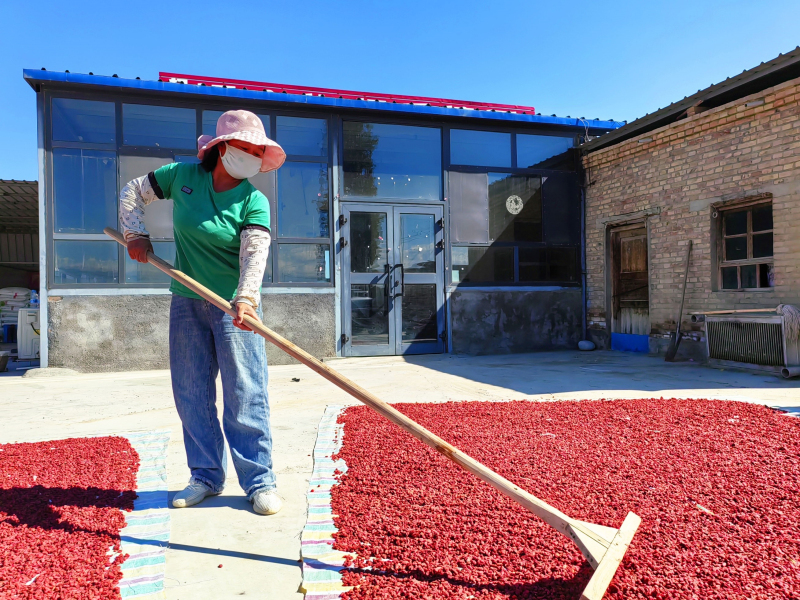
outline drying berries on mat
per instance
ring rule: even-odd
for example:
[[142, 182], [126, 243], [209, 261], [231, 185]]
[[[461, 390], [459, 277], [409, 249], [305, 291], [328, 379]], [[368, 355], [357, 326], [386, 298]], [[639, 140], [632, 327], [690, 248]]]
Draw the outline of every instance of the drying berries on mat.
[[[800, 598], [800, 420], [762, 406], [735, 402], [704, 400], [650, 399], [646, 400], [417, 404], [394, 405], [402, 412], [516, 484], [574, 518], [617, 528], [630, 510], [641, 516], [642, 523], [606, 594], [606, 599], [662, 599], [743, 600]], [[343, 413], [344, 443], [338, 455], [349, 467], [332, 490], [332, 510], [336, 523], [335, 549], [352, 553], [342, 584], [356, 587], [342, 596], [349, 599], [523, 599], [577, 600], [592, 574], [591, 569], [571, 542], [531, 514], [366, 407], [350, 407]]]
[[112, 599], [121, 597], [117, 585], [122, 575], [120, 566], [126, 556], [120, 554], [120, 531], [125, 525], [125, 518], [120, 509], [130, 511], [133, 507], [139, 458], [127, 439], [119, 437], [90, 438], [0, 445], [0, 598], [30, 599], [83, 598]]

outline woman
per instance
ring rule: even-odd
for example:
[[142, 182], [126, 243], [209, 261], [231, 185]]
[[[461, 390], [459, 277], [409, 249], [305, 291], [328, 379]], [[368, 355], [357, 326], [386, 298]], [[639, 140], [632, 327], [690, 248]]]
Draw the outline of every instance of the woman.
[[[173, 506], [179, 508], [195, 505], [208, 496], [222, 493], [228, 464], [223, 436], [228, 442], [240, 484], [258, 514], [274, 514], [281, 509], [271, 457], [272, 443], [269, 424], [267, 361], [264, 340], [250, 331], [243, 321], [245, 315], [261, 319], [260, 290], [270, 245], [270, 213], [268, 199], [246, 179], [280, 167], [286, 158], [283, 149], [267, 137], [260, 118], [246, 110], [225, 112], [218, 120], [215, 137], [204, 135], [198, 141], [200, 164], [172, 163], [126, 184], [120, 195], [120, 216], [130, 258], [144, 263], [152, 246], [143, 222], [146, 206], [157, 200], [172, 199], [176, 268], [233, 303], [238, 314], [234, 319], [174, 280], [171, 285], [169, 346], [173, 396], [182, 423], [188, 465], [192, 473], [188, 486], [174, 496]], [[222, 378], [224, 406], [221, 430], [216, 409], [216, 377], [219, 372]]]

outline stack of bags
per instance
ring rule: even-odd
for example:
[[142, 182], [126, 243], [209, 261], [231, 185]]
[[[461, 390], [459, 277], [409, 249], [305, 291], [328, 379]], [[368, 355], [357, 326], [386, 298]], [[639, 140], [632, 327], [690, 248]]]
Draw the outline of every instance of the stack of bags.
[[0, 288], [0, 327], [7, 324], [17, 325], [19, 309], [29, 306], [31, 294], [31, 290], [19, 287], [9, 287], [5, 288]]

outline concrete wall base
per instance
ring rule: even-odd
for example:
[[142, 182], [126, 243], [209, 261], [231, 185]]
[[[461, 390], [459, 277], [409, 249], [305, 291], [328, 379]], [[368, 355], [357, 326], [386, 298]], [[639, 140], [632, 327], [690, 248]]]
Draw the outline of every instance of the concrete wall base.
[[452, 318], [453, 352], [477, 355], [486, 354], [522, 353], [537, 350], [560, 348], [576, 348], [581, 338], [581, 290], [576, 288], [553, 291], [485, 291], [475, 288], [453, 291], [450, 297], [450, 307]]
[[[57, 292], [50, 292], [48, 329], [49, 339], [49, 366], [70, 368], [83, 372], [105, 372], [162, 369], [169, 369], [168, 338], [170, 295], [78, 296], [56, 296]], [[270, 294], [262, 296], [265, 324], [316, 357], [334, 356], [336, 349], [333, 294]], [[266, 344], [269, 364], [289, 364], [296, 361], [271, 344]]]

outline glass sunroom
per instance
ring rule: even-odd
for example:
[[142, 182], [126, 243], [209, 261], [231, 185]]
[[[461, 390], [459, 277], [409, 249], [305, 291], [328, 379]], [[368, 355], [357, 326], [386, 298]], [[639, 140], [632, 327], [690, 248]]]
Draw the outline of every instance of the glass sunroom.
[[[317, 356], [355, 356], [450, 352], [463, 353], [518, 352], [576, 344], [582, 330], [582, 191], [576, 147], [584, 136], [601, 134], [621, 125], [617, 122], [541, 116], [528, 108], [302, 88], [279, 89], [279, 85], [163, 75], [158, 82], [29, 70], [23, 75], [37, 93], [40, 157], [40, 177], [42, 317], [48, 323], [41, 364], [99, 371], [119, 368], [121, 356], [142, 345], [153, 349], [146, 361], [129, 368], [165, 368], [165, 338], [154, 330], [166, 317], [169, 281], [159, 270], [130, 260], [122, 247], [103, 234], [103, 227], [118, 227], [117, 196], [124, 183], [173, 161], [196, 162], [196, 137], [213, 131], [223, 111], [241, 107], [260, 115], [269, 136], [283, 146], [288, 158], [280, 170], [250, 179], [270, 200], [273, 243], [262, 290], [266, 322]], [[156, 253], [170, 262], [174, 257], [170, 200], [148, 205], [146, 222]], [[93, 330], [100, 324], [110, 332], [127, 331], [122, 339]], [[283, 362], [283, 356], [271, 353], [272, 362]]]

